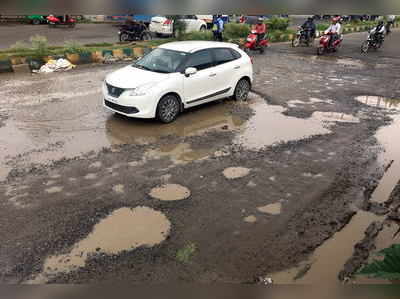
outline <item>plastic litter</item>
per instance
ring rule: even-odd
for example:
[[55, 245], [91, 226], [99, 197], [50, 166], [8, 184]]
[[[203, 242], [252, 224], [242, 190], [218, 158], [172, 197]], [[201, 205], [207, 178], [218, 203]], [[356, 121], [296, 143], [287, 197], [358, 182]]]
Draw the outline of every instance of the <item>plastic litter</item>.
[[57, 60], [50, 60], [38, 70], [34, 70], [31, 72], [38, 73], [49, 73], [63, 71], [67, 71], [72, 69], [76, 67], [77, 66], [73, 64], [66, 59], [61, 58]]

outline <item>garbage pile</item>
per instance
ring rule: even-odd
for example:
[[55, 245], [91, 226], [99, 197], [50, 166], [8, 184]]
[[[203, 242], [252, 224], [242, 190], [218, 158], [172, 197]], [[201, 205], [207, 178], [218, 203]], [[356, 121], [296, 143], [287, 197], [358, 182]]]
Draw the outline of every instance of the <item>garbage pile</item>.
[[38, 73], [50, 73], [54, 72], [67, 71], [72, 69], [76, 67], [77, 66], [73, 64], [66, 59], [61, 58], [57, 60], [50, 60], [38, 70], [34, 70], [31, 72]]

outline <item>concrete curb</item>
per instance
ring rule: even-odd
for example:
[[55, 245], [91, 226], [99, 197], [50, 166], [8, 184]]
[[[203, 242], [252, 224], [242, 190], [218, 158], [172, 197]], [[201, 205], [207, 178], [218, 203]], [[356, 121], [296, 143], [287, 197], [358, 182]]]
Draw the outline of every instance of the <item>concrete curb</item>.
[[13, 72], [15, 71], [14, 68], [23, 65], [28, 66], [30, 70], [34, 70], [38, 69], [48, 61], [51, 59], [55, 59], [64, 58], [69, 60], [73, 64], [78, 65], [94, 63], [104, 63], [105, 59], [110, 56], [117, 59], [121, 60], [125, 58], [135, 58], [140, 57], [152, 51], [155, 47], [141, 48], [143, 47], [128, 47], [119, 49], [96, 51], [80, 53], [72, 53], [70, 54], [49, 56], [37, 58], [29, 57], [20, 57], [16, 56], [8, 58], [9, 59], [0, 60], [0, 73]]

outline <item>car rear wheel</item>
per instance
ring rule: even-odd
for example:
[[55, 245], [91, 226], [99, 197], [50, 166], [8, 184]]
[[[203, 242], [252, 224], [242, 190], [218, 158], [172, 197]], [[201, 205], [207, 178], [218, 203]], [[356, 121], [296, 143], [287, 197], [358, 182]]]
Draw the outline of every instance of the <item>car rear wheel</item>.
[[201, 26], [200, 28], [200, 32], [205, 32], [207, 28], [205, 26]]
[[248, 80], [243, 78], [237, 84], [234, 93], [234, 99], [237, 101], [246, 101], [249, 93], [250, 91], [250, 84]]
[[172, 95], [167, 95], [162, 98], [159, 102], [157, 108], [157, 117], [161, 122], [166, 123], [170, 123], [174, 121], [177, 117], [180, 111], [180, 103], [177, 97], [176, 96], [171, 94]]

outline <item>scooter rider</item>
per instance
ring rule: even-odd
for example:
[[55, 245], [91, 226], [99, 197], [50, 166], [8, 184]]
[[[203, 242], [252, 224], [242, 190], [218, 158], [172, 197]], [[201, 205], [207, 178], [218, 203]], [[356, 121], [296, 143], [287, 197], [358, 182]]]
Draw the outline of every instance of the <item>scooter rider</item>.
[[257, 46], [258, 46], [261, 40], [265, 38], [266, 30], [267, 30], [266, 25], [263, 21], [263, 18], [259, 17], [257, 21], [257, 24], [252, 26], [252, 31], [253, 29], [256, 33], [257, 37]]
[[335, 17], [332, 19], [332, 23], [330, 26], [325, 32], [325, 34], [330, 34], [331, 36], [329, 40], [329, 47], [331, 48], [334, 42], [339, 39], [341, 30], [341, 24], [339, 23], [340, 19], [340, 17]]
[[371, 30], [370, 33], [373, 37], [375, 40], [382, 39], [383, 41], [386, 30], [386, 28], [384, 24], [384, 20], [383, 22], [382, 20], [378, 22], [378, 25]]
[[313, 17], [309, 17], [306, 21], [301, 27], [306, 33], [307, 39], [310, 40], [310, 38], [315, 37], [316, 27], [315, 22], [314, 24], [314, 19]]

